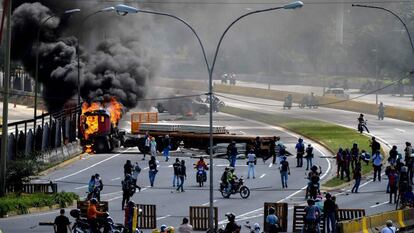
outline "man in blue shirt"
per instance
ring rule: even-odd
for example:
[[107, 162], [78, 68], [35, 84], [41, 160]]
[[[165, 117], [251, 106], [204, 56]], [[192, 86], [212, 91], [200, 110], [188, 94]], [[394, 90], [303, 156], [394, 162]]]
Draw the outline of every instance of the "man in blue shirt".
[[303, 140], [304, 139], [300, 138], [299, 137], [298, 142], [295, 147], [297, 152], [297, 167], [302, 167], [303, 165], [303, 156], [305, 152], [305, 147], [303, 141]]

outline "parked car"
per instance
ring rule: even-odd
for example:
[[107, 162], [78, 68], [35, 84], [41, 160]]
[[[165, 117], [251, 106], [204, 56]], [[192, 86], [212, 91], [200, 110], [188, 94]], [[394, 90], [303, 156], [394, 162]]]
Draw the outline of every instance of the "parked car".
[[332, 97], [340, 99], [349, 99], [349, 94], [345, 92], [344, 88], [329, 88], [325, 91], [324, 96], [328, 97]]

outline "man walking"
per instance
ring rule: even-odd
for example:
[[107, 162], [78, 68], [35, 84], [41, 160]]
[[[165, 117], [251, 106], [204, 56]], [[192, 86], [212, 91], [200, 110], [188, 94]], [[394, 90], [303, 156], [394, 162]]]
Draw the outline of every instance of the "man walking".
[[336, 217], [335, 219], [336, 213], [336, 203], [330, 198], [332, 197], [330, 193], [327, 193], [326, 195], [326, 199], [324, 203], [323, 210], [324, 215], [326, 219], [327, 233], [331, 233], [331, 232], [335, 233], [336, 231]]
[[235, 141], [232, 141], [228, 148], [228, 151], [230, 159], [230, 167], [233, 167], [234, 169], [235, 166], [238, 153]]
[[295, 147], [297, 152], [297, 167], [302, 167], [303, 165], [303, 158], [305, 150], [305, 146], [304, 145], [303, 140], [304, 139], [300, 138], [299, 137], [298, 142]]
[[169, 154], [171, 147], [171, 141], [168, 134], [167, 134], [163, 140], [163, 154], [165, 158], [165, 161], [168, 162], [169, 158]]
[[353, 173], [354, 171], [354, 176], [353, 174], [355, 181], [355, 183], [351, 191], [353, 193], [358, 193], [358, 188], [359, 188], [362, 175], [361, 170], [361, 165], [360, 161], [358, 161], [355, 163], [355, 167]]
[[305, 156], [307, 164], [306, 170], [308, 170], [313, 166], [312, 161], [312, 160], [314, 156], [313, 152], [313, 148], [310, 143], [309, 145], [308, 143], [308, 147], [306, 149], [306, 156]]
[[60, 215], [55, 218], [54, 223], [54, 232], [57, 233], [64, 233], [71, 232], [70, 223], [69, 219], [65, 215], [65, 209], [61, 209], [60, 211]]
[[247, 179], [251, 178], [250, 177], [250, 176], [251, 171], [253, 175], [253, 179], [255, 179], [255, 167], [256, 163], [257, 159], [256, 161], [256, 155], [252, 152], [254, 151], [250, 150], [247, 156], [248, 158], [247, 164], [248, 166], [248, 172]]
[[185, 161], [183, 160], [181, 160], [181, 163], [178, 169], [178, 176], [180, 180], [180, 184], [178, 186], [176, 190], [179, 191], [184, 192], [183, 186], [184, 182], [184, 181], [186, 178], [186, 170]]
[[155, 156], [151, 156], [151, 158], [149, 162], [149, 178], [151, 187], [155, 186], [154, 185], [155, 177], [158, 171], [157, 168], [157, 164], [158, 162], [155, 158]]
[[176, 160], [174, 164], [173, 165], [173, 187], [177, 186], [177, 187], [179, 186], [179, 182], [178, 171], [180, 165], [180, 161], [179, 158], [176, 158]]

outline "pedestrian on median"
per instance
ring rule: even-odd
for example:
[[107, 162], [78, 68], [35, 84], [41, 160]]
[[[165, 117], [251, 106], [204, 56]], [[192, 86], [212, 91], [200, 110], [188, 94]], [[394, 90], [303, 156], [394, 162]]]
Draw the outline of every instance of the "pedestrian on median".
[[306, 149], [306, 154], [305, 156], [307, 165], [306, 170], [308, 170], [313, 166], [312, 161], [314, 156], [313, 152], [313, 148], [310, 143], [309, 145], [308, 143], [308, 147]]
[[331, 199], [332, 195], [330, 193], [326, 193], [326, 199], [324, 202], [323, 208], [323, 212], [325, 217], [325, 224], [327, 227], [327, 233], [335, 233], [336, 231], [336, 206], [335, 202]]
[[299, 137], [298, 142], [295, 147], [295, 148], [297, 152], [297, 166], [295, 167], [302, 167], [303, 165], [303, 158], [305, 151], [305, 147], [303, 141], [303, 140], [304, 139], [300, 138]]
[[178, 188], [179, 184], [178, 169], [180, 165], [180, 161], [179, 158], [176, 158], [176, 160], [174, 164], [173, 165], [173, 187], [177, 186]]
[[361, 164], [358, 160], [355, 164], [355, 167], [353, 173], [353, 177], [355, 181], [355, 183], [351, 191], [353, 193], [358, 193], [358, 188], [359, 190], [360, 183], [362, 176], [361, 168]]
[[65, 216], [65, 209], [61, 209], [60, 211], [60, 215], [55, 218], [54, 223], [54, 232], [57, 233], [64, 233], [71, 232], [70, 222], [68, 218], [68, 217]]
[[370, 146], [372, 151], [371, 151], [372, 153], [370, 154], [374, 155], [376, 152], [380, 152], [381, 148], [380, 143], [377, 141], [375, 137], [370, 138], [372, 139]]
[[288, 161], [286, 156], [284, 156], [280, 164], [280, 171], [282, 184], [282, 188], [288, 188], [287, 181], [288, 183], [288, 175], [290, 175], [290, 169]]
[[255, 179], [255, 167], [257, 160], [256, 155], [252, 152], [254, 151], [250, 150], [247, 156], [248, 161], [247, 162], [248, 168], [248, 172], [247, 179], [251, 178], [250, 177], [250, 176], [251, 171], [253, 175], [253, 179]]
[[359, 150], [358, 145], [357, 143], [353, 143], [353, 145], [350, 151], [351, 157], [351, 165], [352, 171], [354, 171], [356, 162], [359, 160]]
[[364, 150], [361, 150], [361, 153], [360, 160], [363, 160], [366, 164], [367, 165], [368, 165], [371, 159], [371, 155]]
[[171, 147], [171, 141], [168, 134], [167, 134], [163, 140], [163, 154], [165, 158], [165, 160], [167, 163], [169, 159], [169, 155]]
[[179, 167], [178, 168], [178, 176], [180, 180], [180, 184], [178, 186], [176, 190], [179, 191], [184, 192], [183, 186], [184, 182], [184, 181], [186, 178], [186, 170], [185, 161], [183, 160], [181, 160], [181, 163]]
[[157, 143], [154, 136], [153, 138], [152, 136], [151, 141], [150, 147], [151, 155], [152, 156], [156, 157], [157, 155]]
[[389, 156], [388, 161], [390, 164], [391, 165], [395, 166], [396, 164], [397, 159], [398, 155], [398, 152], [396, 144], [395, 146], [394, 144], [392, 148], [389, 152]]
[[154, 185], [155, 178], [158, 171], [157, 166], [158, 162], [155, 158], [155, 156], [151, 156], [151, 158], [149, 162], [149, 178], [151, 187], [155, 186]]
[[337, 153], [336, 156], [337, 173], [337, 175], [338, 179], [339, 178], [339, 174], [341, 170], [343, 165], [342, 166], [343, 162], [343, 149], [341, 148], [339, 148]]
[[142, 152], [143, 153], [143, 157], [142, 160], [146, 160], [145, 159], [146, 154], [150, 152], [151, 140], [151, 136], [150, 136], [148, 131], [147, 131], [144, 138], [144, 144], [143, 148], [144, 148]]
[[392, 220], [388, 220], [386, 221], [386, 225], [383, 229], [382, 227], [381, 233], [395, 233], [397, 232], [397, 228], [393, 226], [393, 224]]
[[189, 224], [189, 222], [188, 218], [184, 217], [182, 221], [182, 223], [178, 228], [178, 232], [181, 233], [192, 233], [193, 231], [193, 226]]
[[345, 173], [348, 183], [350, 180], [350, 169], [351, 157], [350, 152], [348, 148], [347, 147], [344, 151], [343, 149], [343, 154], [342, 159], [343, 159], [341, 171], [341, 179], [342, 181]]
[[381, 182], [381, 173], [382, 161], [382, 157], [379, 151], [376, 151], [372, 158], [374, 170], [374, 175], [373, 179], [374, 183], [376, 180], [377, 175], [378, 177], [379, 182]]

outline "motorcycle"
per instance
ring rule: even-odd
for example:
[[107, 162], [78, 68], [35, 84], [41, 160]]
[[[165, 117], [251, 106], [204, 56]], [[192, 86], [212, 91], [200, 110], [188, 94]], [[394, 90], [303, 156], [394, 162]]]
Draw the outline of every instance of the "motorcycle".
[[[70, 215], [74, 218], [75, 218], [75, 222], [72, 228], [73, 233], [89, 233], [93, 232], [86, 218], [81, 217], [81, 213], [79, 209], [74, 209], [70, 211]], [[102, 224], [99, 227], [99, 229], [103, 228], [103, 233], [126, 233], [129, 231], [128, 230], [123, 224], [115, 223], [108, 213], [107, 213]], [[142, 231], [138, 229], [134, 229], [136, 230], [132, 233], [142, 233]]]
[[229, 190], [226, 185], [221, 182], [219, 191], [220, 191], [223, 197], [224, 198], [228, 198], [233, 194], [240, 193], [240, 196], [244, 199], [248, 198], [250, 194], [250, 189], [246, 186], [244, 186], [244, 180], [242, 176], [238, 181], [236, 181], [231, 185], [231, 189]]
[[289, 109], [290, 110], [292, 106], [292, 100], [286, 97], [283, 105], [283, 109]]
[[369, 132], [369, 131], [367, 127], [367, 122], [366, 120], [364, 121], [360, 121], [358, 124], [358, 130], [361, 134], [364, 130], [364, 127], [367, 132], [368, 134]]
[[196, 175], [196, 180], [200, 187], [201, 187], [205, 184], [203, 183], [206, 182], [207, 178], [206, 172], [204, 168], [202, 167], [196, 167], [197, 170]]
[[311, 177], [307, 177], [305, 178], [309, 180], [308, 185], [306, 189], [305, 200], [309, 198], [308, 197], [315, 200], [318, 194], [320, 194], [319, 176], [315, 176]]

